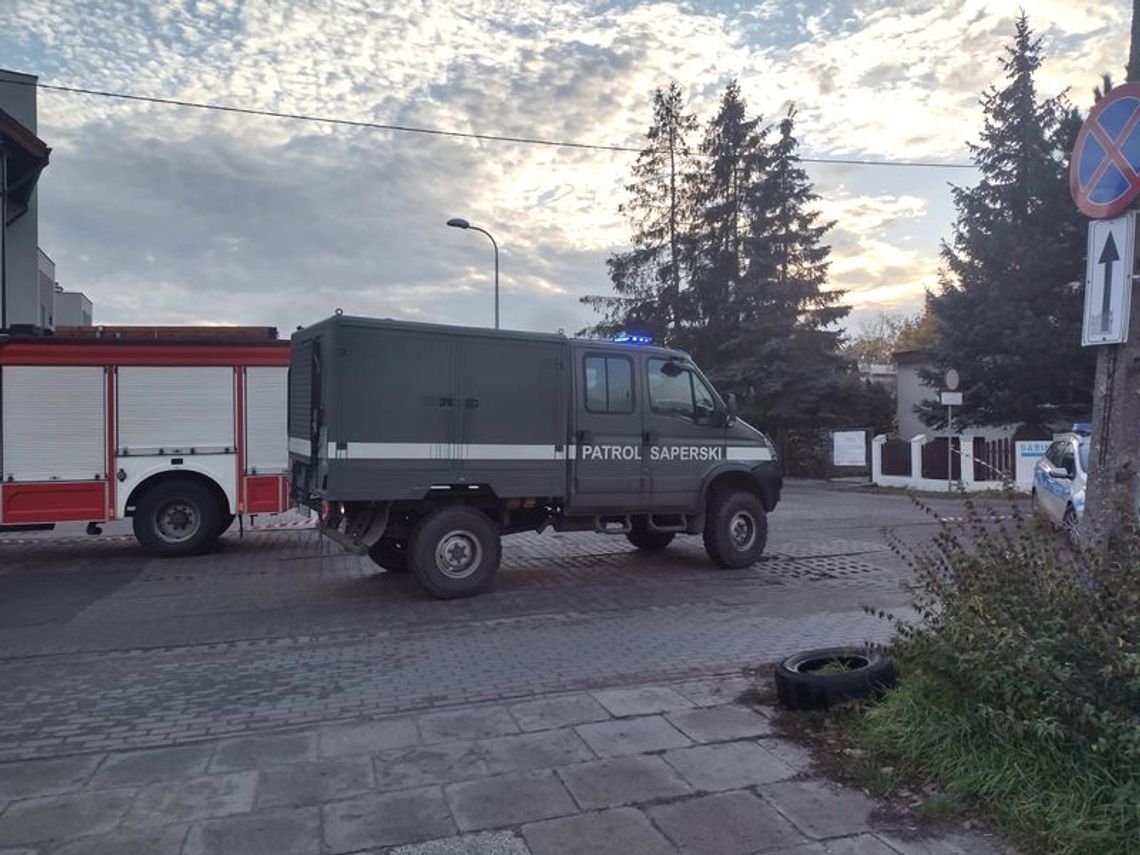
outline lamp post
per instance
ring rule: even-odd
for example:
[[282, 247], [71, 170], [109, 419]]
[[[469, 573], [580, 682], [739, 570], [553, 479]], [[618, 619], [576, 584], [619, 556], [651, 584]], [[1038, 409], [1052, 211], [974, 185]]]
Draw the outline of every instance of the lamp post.
[[447, 221], [447, 226], [466, 230], [470, 229], [484, 234], [491, 240], [494, 250], [494, 265], [495, 277], [494, 305], [495, 329], [499, 329], [500, 324], [499, 297], [499, 260], [497, 243], [492, 235], [483, 228], [473, 225], [464, 218], [453, 218]]

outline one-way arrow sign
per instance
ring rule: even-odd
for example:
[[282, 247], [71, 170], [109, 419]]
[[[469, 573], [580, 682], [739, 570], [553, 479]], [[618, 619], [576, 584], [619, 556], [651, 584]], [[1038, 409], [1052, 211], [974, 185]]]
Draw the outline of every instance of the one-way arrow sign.
[[1126, 341], [1131, 300], [1134, 241], [1136, 228], [1135, 213], [1131, 212], [1117, 219], [1090, 221], [1088, 229], [1088, 247], [1082, 345], [1118, 344]]

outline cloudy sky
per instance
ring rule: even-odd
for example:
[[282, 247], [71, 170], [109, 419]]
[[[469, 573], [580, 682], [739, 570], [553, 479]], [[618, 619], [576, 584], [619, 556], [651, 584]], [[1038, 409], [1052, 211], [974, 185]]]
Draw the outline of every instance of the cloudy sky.
[[[1131, 4], [1125, 0], [915, 0], [714, 2], [470, 0], [0, 0], [0, 66], [41, 76], [40, 82], [261, 109], [468, 132], [638, 146], [648, 121], [651, 90], [677, 80], [702, 121], [711, 115], [725, 82], [736, 77], [752, 111], [773, 118], [795, 100], [804, 156], [964, 163], [980, 126], [979, 93], [999, 79], [998, 57], [1021, 5], [1048, 53], [1039, 88], [1048, 96], [1067, 89], [1082, 108], [1104, 70], [1122, 80]], [[492, 323], [491, 245], [482, 235], [445, 228], [448, 217], [463, 216], [495, 233], [501, 248], [504, 327], [575, 331], [593, 318], [577, 297], [608, 290], [604, 259], [625, 244], [629, 230], [618, 213], [633, 154], [448, 138], [249, 116], [40, 91], [38, 133], [54, 150], [40, 184], [40, 235], [63, 284], [93, 298], [97, 323], [271, 323], [286, 331], [342, 308], [348, 313], [484, 325]], [[855, 328], [881, 310], [914, 311], [936, 276], [938, 243], [953, 221], [947, 182], [970, 183], [972, 170], [811, 164], [822, 210], [835, 220], [831, 285], [849, 290]]]

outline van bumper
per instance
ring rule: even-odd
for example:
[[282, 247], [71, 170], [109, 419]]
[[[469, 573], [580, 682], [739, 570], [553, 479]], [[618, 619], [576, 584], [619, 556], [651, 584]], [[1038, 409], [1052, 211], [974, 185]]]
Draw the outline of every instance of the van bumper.
[[782, 471], [779, 461], [774, 460], [760, 462], [752, 468], [751, 472], [758, 485], [760, 494], [765, 510], [769, 512], [773, 510], [780, 500], [782, 488]]

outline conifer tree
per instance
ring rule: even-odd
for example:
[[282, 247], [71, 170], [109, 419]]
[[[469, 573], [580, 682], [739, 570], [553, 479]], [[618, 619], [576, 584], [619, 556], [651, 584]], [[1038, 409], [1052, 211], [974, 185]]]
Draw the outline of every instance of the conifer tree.
[[[1024, 14], [1017, 19], [1014, 38], [1001, 61], [1007, 83], [983, 94], [984, 123], [980, 142], [969, 146], [981, 177], [974, 187], [952, 187], [957, 216], [951, 240], [943, 243], [941, 289], [930, 301], [938, 336], [931, 354], [937, 369], [925, 372], [924, 379], [936, 388], [946, 367], [959, 369], [965, 402], [960, 412], [963, 425], [1020, 423], [1040, 432], [1054, 417], [1088, 416], [1091, 405], [1093, 358], [1080, 344], [1084, 242], [1084, 226], [1069, 197], [1067, 159], [1079, 120], [1061, 98], [1039, 99], [1034, 78], [1041, 63], [1041, 51]], [[931, 401], [923, 414], [928, 423], [940, 425], [944, 410]]]
[[619, 208], [633, 226], [632, 249], [612, 255], [607, 261], [614, 296], [585, 296], [582, 301], [605, 313], [605, 319], [592, 330], [603, 335], [623, 329], [637, 329], [654, 335], [664, 342], [675, 341], [686, 321], [687, 247], [685, 214], [688, 208], [686, 176], [692, 171], [692, 156], [687, 137], [696, 129], [696, 119], [686, 112], [681, 87], [675, 82], [665, 89], [658, 88], [653, 95], [653, 120], [646, 134], [647, 146], [639, 153], [633, 169], [633, 182], [626, 187], [631, 198]]

